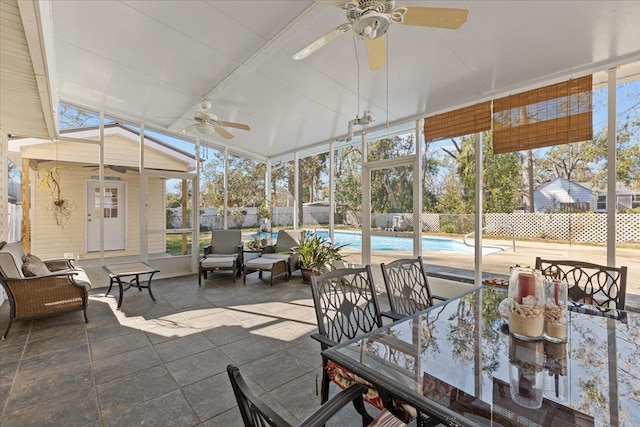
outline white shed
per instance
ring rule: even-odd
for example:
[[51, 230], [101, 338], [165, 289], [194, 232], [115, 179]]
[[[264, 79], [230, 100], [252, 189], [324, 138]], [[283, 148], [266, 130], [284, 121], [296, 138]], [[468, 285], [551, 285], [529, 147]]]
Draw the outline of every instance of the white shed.
[[584, 211], [593, 210], [595, 201], [594, 194], [589, 188], [561, 177], [558, 177], [538, 189], [534, 191], [534, 207], [536, 212], [557, 212], [565, 208]]

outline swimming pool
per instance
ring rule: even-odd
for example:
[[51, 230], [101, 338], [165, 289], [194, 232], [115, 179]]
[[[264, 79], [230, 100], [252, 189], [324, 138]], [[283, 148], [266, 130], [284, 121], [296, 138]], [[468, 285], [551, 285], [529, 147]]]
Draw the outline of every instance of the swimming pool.
[[[462, 241], [444, 238], [422, 237], [422, 246], [423, 252], [451, 252], [463, 254], [474, 254], [474, 248], [466, 245]], [[393, 236], [371, 236], [371, 251], [402, 251], [413, 252], [413, 239], [409, 237]], [[360, 231], [334, 231], [334, 243], [338, 245], [348, 245], [344, 248], [351, 249], [362, 249], [362, 237]], [[487, 255], [504, 249], [496, 247], [483, 247], [483, 255]], [[318, 230], [315, 232], [327, 238], [329, 234], [328, 230]], [[277, 237], [277, 231], [271, 234], [274, 241]], [[265, 236], [265, 233], [258, 233], [254, 236]]]

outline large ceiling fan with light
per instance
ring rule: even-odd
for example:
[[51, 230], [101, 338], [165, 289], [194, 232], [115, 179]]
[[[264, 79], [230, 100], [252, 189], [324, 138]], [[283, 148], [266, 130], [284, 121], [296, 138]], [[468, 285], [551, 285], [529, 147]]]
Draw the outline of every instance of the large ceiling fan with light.
[[296, 60], [302, 60], [346, 32], [352, 30], [357, 37], [364, 39], [370, 67], [372, 71], [378, 70], [386, 65], [386, 56], [384, 44], [382, 37], [388, 30], [391, 24], [400, 24], [448, 29], [459, 29], [467, 20], [468, 10], [464, 9], [429, 7], [413, 7], [395, 6], [395, 1], [383, 0], [350, 0], [340, 6], [346, 11], [346, 15], [349, 22], [340, 25], [292, 56]]
[[233, 128], [249, 131], [250, 127], [245, 124], [219, 120], [215, 114], [208, 112], [212, 105], [209, 100], [203, 100], [200, 105], [201, 110], [195, 113], [192, 120], [196, 122], [183, 130], [183, 132], [192, 132], [200, 136], [207, 136], [213, 134], [214, 132], [226, 139], [232, 139], [234, 136], [224, 128], [226, 127]]

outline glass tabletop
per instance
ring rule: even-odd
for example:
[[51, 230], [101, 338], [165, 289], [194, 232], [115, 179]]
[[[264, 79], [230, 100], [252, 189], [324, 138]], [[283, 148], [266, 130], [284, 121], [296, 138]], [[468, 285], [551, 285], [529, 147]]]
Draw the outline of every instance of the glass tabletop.
[[575, 425], [596, 426], [640, 426], [640, 314], [615, 311], [604, 314], [584, 306], [569, 312], [568, 343], [556, 344], [546, 341], [521, 341], [509, 334], [508, 326], [499, 313], [498, 306], [506, 296], [506, 289], [483, 287], [414, 316], [381, 328], [369, 334], [325, 351], [326, 356], [348, 369], [427, 413], [434, 413], [450, 424], [508, 426], [514, 425], [537, 426]]
[[134, 275], [155, 273], [159, 272], [158, 270], [141, 261], [136, 262], [119, 264], [107, 265], [103, 267], [111, 277], [120, 277]]

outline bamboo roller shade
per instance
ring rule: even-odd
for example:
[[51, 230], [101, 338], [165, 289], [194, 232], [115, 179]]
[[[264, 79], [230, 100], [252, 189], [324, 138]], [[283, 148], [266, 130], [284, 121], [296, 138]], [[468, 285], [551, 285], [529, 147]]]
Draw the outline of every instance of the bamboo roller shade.
[[493, 101], [493, 117], [491, 111], [491, 101], [485, 102], [460, 109], [426, 118], [424, 126], [425, 142], [471, 134], [491, 129], [493, 119], [493, 149], [496, 154], [589, 140], [593, 138], [592, 117], [592, 75], [579, 78], [498, 99]]
[[441, 139], [461, 136], [480, 132], [491, 129], [491, 103], [488, 101], [471, 106], [426, 118], [424, 124], [424, 131], [425, 141], [429, 142]]
[[592, 75], [579, 78], [494, 100], [493, 125], [493, 149], [495, 154], [532, 149], [555, 145], [591, 140], [593, 136], [592, 115]]

